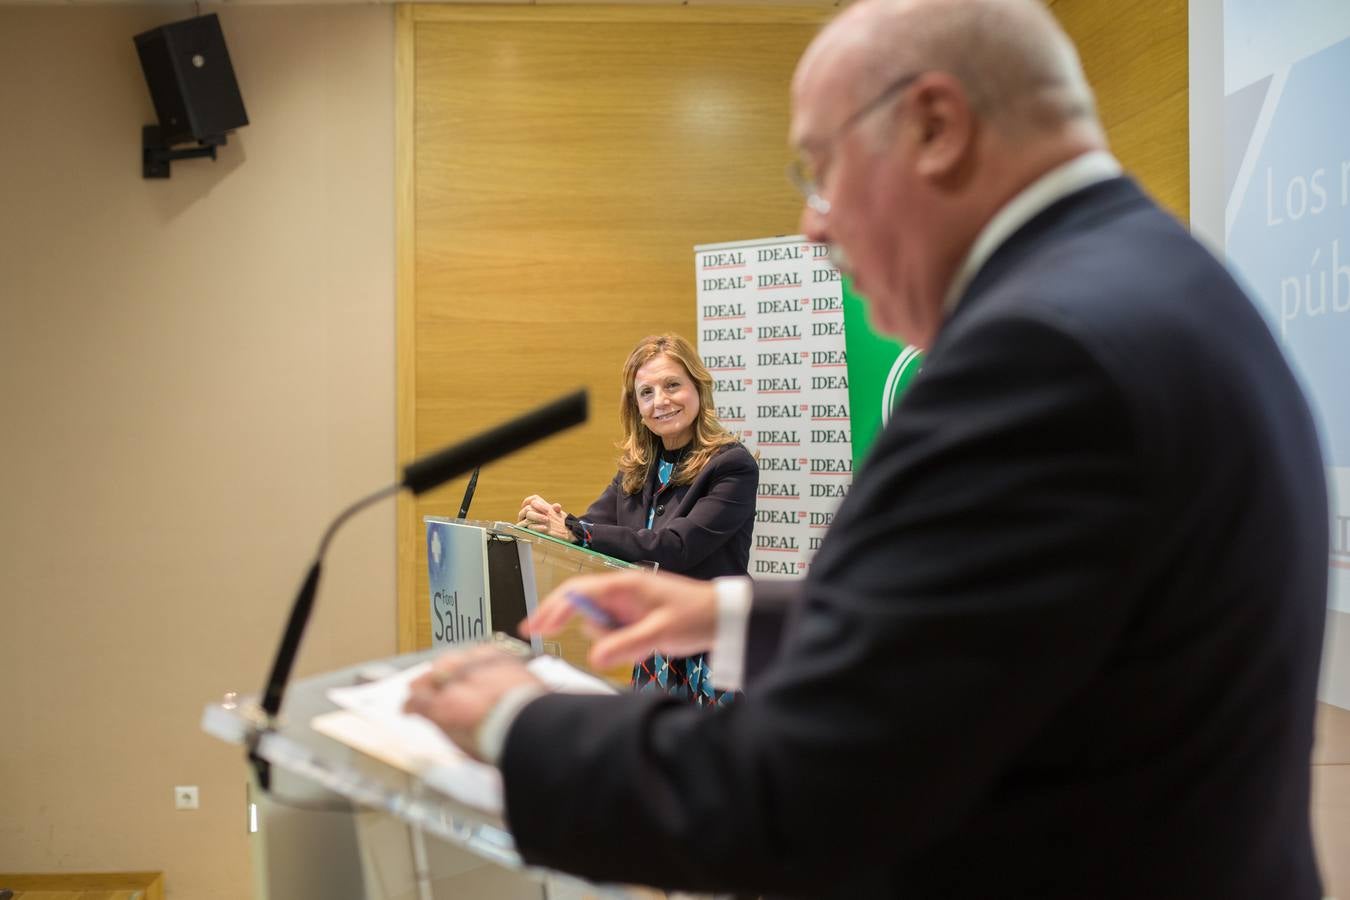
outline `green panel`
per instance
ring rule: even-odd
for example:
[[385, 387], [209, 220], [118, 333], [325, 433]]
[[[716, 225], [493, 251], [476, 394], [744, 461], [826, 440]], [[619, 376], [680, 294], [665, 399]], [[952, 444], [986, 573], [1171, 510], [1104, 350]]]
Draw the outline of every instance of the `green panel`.
[[852, 448], [855, 473], [860, 467], [883, 424], [922, 365], [922, 353], [917, 349], [876, 333], [867, 320], [865, 300], [853, 290], [850, 280], [845, 276], [842, 285]]

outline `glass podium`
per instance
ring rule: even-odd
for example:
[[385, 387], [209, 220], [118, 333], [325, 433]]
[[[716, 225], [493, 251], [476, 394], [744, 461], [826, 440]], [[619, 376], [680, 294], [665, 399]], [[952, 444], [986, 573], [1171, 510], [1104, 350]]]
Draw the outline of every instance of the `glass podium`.
[[[534, 609], [535, 603], [572, 576], [645, 568], [654, 569], [655, 563], [631, 563], [505, 522], [425, 517], [430, 584], [432, 643], [440, 643], [436, 617], [448, 611], [438, 608], [438, 570], [435, 554], [442, 549], [448, 559], [458, 564], [455, 572], [443, 572], [442, 595], [454, 590], [469, 596], [484, 595], [491, 630], [509, 632]], [[586, 658], [590, 643], [579, 621], [575, 621], [549, 642], [534, 641], [534, 650], [558, 656], [579, 669], [590, 671]], [[596, 673], [617, 686], [627, 686], [631, 672], [627, 666]], [[442, 538], [450, 544], [453, 533], [469, 539], [471, 547], [438, 548], [433, 542]]]
[[[204, 707], [202, 729], [266, 762], [270, 787], [263, 791], [251, 766], [249, 792], [255, 876], [255, 900], [344, 900], [443, 900], [466, 897], [492, 900], [573, 900], [665, 897], [665, 893], [635, 886], [595, 885], [567, 875], [524, 865], [502, 816], [458, 801], [387, 757], [362, 751], [313, 727], [315, 718], [339, 711], [328, 690], [374, 681], [445, 652], [439, 647], [367, 662], [296, 681], [287, 690], [279, 717], [269, 723], [255, 696], [229, 695]], [[444, 523], [481, 531], [486, 554], [484, 601], [490, 600], [492, 622], [510, 628], [556, 586], [573, 575], [630, 569], [635, 565], [504, 523], [428, 518], [428, 528]], [[588, 641], [579, 628], [573, 628], [555, 645], [535, 646], [584, 669]]]

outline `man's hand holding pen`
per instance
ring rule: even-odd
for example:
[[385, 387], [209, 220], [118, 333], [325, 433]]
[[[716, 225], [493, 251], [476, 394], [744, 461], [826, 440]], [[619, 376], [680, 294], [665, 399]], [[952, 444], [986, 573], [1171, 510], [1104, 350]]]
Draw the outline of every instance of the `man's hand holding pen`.
[[[549, 594], [520, 629], [523, 635], [551, 636], [561, 631], [576, 614], [586, 617], [586, 630], [595, 638], [589, 656], [590, 665], [597, 670], [642, 659], [657, 646], [670, 653], [689, 655], [710, 648], [717, 622], [717, 600], [712, 583], [664, 573], [635, 571], [615, 574], [573, 577]], [[485, 719], [505, 697], [547, 692], [548, 688], [527, 670], [525, 654], [514, 653], [493, 642], [448, 652], [435, 660], [430, 671], [411, 683], [404, 711], [422, 715], [438, 725], [460, 748], [481, 759], [479, 733]]]
[[521, 626], [522, 635], [550, 636], [560, 631], [575, 614], [587, 617], [586, 629], [595, 639], [589, 655], [590, 665], [598, 671], [620, 663], [642, 660], [656, 647], [675, 655], [690, 655], [710, 648], [717, 623], [717, 601], [712, 583], [665, 573], [632, 571], [615, 574], [584, 576], [571, 579], [550, 594]]

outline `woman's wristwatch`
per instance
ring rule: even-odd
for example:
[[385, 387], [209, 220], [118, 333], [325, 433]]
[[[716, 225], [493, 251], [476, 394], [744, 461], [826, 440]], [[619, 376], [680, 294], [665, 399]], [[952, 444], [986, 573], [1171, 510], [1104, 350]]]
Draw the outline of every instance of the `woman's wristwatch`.
[[587, 548], [591, 547], [591, 523], [568, 513], [565, 519], [565, 526], [576, 542]]

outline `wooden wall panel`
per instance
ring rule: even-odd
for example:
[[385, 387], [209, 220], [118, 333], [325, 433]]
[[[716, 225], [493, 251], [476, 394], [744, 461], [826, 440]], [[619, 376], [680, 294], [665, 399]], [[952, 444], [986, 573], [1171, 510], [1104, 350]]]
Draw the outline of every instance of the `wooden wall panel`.
[[[781, 174], [786, 159], [787, 85], [796, 58], [834, 3], [786, 7], [403, 6], [399, 10], [398, 82], [399, 310], [399, 456], [407, 460], [580, 385], [592, 389], [591, 423], [485, 470], [471, 514], [486, 518], [510, 518], [524, 494], [537, 491], [579, 510], [612, 474], [619, 364], [635, 340], [652, 331], [677, 330], [694, 337], [692, 247], [695, 243], [794, 232], [799, 204]], [[1182, 0], [1052, 0], [1051, 7], [1078, 44], [1115, 152], [1150, 191], [1183, 219], [1188, 215], [1186, 9]], [[421, 516], [455, 514], [463, 480], [416, 501], [402, 500], [399, 515], [400, 646], [409, 650], [429, 642]]]
[[[406, 461], [582, 385], [591, 390], [592, 418], [586, 425], [484, 469], [470, 516], [511, 520], [524, 496], [536, 491], [580, 513], [614, 474], [620, 365], [635, 342], [649, 332], [678, 331], [695, 340], [694, 244], [796, 232], [800, 200], [786, 179], [789, 79], [796, 60], [834, 4], [814, 7], [688, 7], [412, 6], [399, 9], [399, 455]], [[430, 644], [421, 517], [455, 514], [465, 485], [463, 480], [400, 506], [400, 643], [405, 650]]]
[[15, 900], [164, 900], [163, 874], [159, 872], [106, 872], [88, 873], [74, 872], [70, 873], [42, 873], [0, 874], [0, 890], [9, 889], [14, 891]]
[[[692, 247], [695, 243], [795, 232], [798, 204], [781, 173], [786, 160], [787, 84], [796, 58], [835, 4], [789, 6], [400, 6], [398, 60], [399, 331], [399, 456], [405, 461], [580, 385], [592, 389], [592, 420], [587, 425], [485, 470], [471, 515], [509, 519], [524, 494], [538, 491], [576, 511], [590, 501], [613, 471], [619, 364], [636, 339], [655, 330], [677, 330], [694, 337]], [[1182, 0], [1054, 0], [1049, 4], [1078, 45], [1114, 150], [1145, 187], [1183, 219], [1188, 216], [1186, 6]], [[411, 649], [429, 642], [421, 516], [455, 514], [463, 480], [416, 501], [402, 500], [399, 516], [400, 647]]]
[[1189, 217], [1189, 120], [1188, 17], [1186, 0], [1050, 0], [1049, 6], [1078, 47], [1083, 66], [1097, 98], [1100, 115], [1116, 156], [1156, 199], [1185, 222]]

